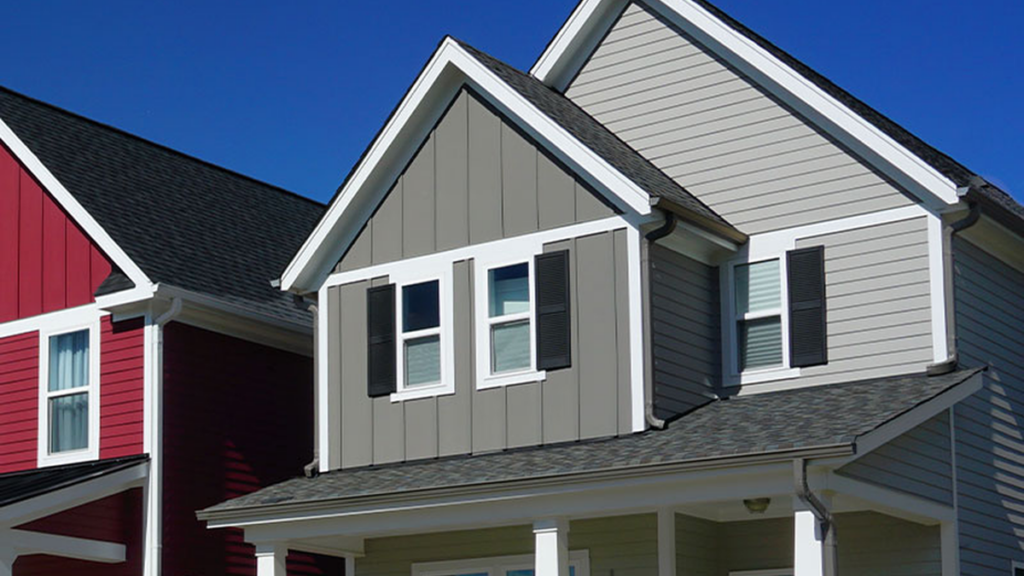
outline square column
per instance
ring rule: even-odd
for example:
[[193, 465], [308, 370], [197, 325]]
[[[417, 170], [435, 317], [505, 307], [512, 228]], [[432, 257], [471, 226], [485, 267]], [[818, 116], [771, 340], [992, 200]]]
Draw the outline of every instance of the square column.
[[537, 520], [534, 524], [535, 544], [535, 576], [569, 576], [568, 549], [568, 522], [564, 519]]
[[13, 549], [5, 546], [0, 546], [0, 576], [13, 576], [13, 565], [17, 557]]
[[257, 544], [255, 553], [257, 567], [256, 576], [287, 576], [286, 564], [287, 552], [287, 548], [281, 544]]
[[794, 514], [794, 576], [824, 576], [824, 540], [818, 520], [810, 510], [798, 510]]

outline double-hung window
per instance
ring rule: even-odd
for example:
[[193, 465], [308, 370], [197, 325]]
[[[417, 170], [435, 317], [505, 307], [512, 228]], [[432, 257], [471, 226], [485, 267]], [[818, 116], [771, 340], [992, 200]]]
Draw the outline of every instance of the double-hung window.
[[68, 463], [98, 458], [98, 327], [81, 327], [76, 329], [43, 333], [40, 338], [39, 465]]
[[405, 390], [440, 385], [442, 380], [441, 375], [441, 344], [439, 280], [432, 280], [414, 284], [404, 285], [402, 289], [400, 353], [403, 359], [400, 365], [404, 367], [402, 385]]
[[784, 362], [782, 330], [782, 298], [780, 264], [779, 258], [760, 262], [734, 266], [735, 326], [738, 372], [782, 367]]
[[476, 339], [477, 359], [477, 388], [486, 388], [521, 383], [541, 381], [545, 378], [544, 372], [536, 370], [536, 330], [534, 282], [534, 262], [532, 254], [525, 258], [493, 262], [481, 261], [477, 263], [476, 287], [476, 313], [478, 318]]

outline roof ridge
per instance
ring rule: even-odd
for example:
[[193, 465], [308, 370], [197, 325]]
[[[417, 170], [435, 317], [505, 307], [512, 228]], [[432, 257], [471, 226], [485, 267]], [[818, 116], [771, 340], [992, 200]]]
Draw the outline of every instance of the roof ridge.
[[319, 207], [327, 206], [319, 201], [296, 192], [206, 160], [117, 127], [83, 115], [17, 91], [0, 84], [0, 91], [72, 118], [132, 139], [190, 161], [198, 163], [231, 176], [243, 179], [315, 205]]

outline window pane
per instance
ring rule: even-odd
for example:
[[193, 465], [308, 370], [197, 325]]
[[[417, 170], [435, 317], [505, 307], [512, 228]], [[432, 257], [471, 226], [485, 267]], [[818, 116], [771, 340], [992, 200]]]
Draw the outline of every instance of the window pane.
[[49, 400], [50, 436], [50, 452], [53, 453], [88, 448], [88, 394], [83, 393], [57, 397]]
[[780, 273], [778, 260], [772, 260], [763, 262], [735, 267], [735, 283], [736, 309], [737, 315], [741, 316], [747, 313], [780, 308]]
[[495, 317], [529, 311], [528, 263], [523, 263], [491, 270], [489, 274], [490, 288], [490, 317]]
[[403, 287], [402, 291], [403, 305], [403, 332], [409, 332], [430, 328], [435, 328], [439, 326], [439, 284], [437, 280]]
[[530, 323], [526, 320], [492, 326], [492, 372], [497, 373], [515, 370], [526, 369], [530, 367]]
[[57, 391], [88, 386], [88, 355], [89, 333], [87, 329], [82, 331], [54, 336], [49, 339], [49, 358], [48, 391]]
[[740, 370], [775, 366], [780, 366], [782, 362], [782, 349], [781, 320], [779, 316], [740, 322]]
[[426, 337], [410, 339], [405, 342], [405, 383], [407, 387], [412, 387], [433, 384], [440, 382], [440, 337], [435, 335]]

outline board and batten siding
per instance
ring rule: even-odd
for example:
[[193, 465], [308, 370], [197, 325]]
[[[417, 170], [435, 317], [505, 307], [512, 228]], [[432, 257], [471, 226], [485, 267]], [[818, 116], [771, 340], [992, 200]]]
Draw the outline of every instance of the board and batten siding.
[[1024, 274], [966, 240], [957, 237], [954, 242], [955, 317], [959, 357], [964, 366], [988, 366], [982, 391], [956, 405], [954, 413], [957, 467], [957, 485], [961, 554], [961, 573], [967, 576], [1005, 575], [1010, 573], [1012, 561], [1024, 562], [1024, 518], [1020, 515], [1024, 506], [1024, 374]]
[[337, 265], [336, 271], [345, 271], [603, 218], [614, 215], [614, 210], [570, 172], [469, 89], [462, 89]]
[[366, 289], [389, 281], [382, 277], [330, 287], [327, 292], [329, 434], [341, 442], [331, 442], [330, 462], [340, 462], [343, 468], [461, 454], [482, 453], [512, 448], [626, 434], [631, 431], [630, 395], [626, 229], [619, 229], [547, 244], [544, 251], [568, 250], [570, 255], [570, 299], [572, 326], [572, 367], [548, 372], [546, 381], [476, 390], [472, 259], [453, 263], [455, 379], [455, 394], [396, 402], [387, 397], [369, 398], [367, 394]]
[[796, 249], [824, 245], [825, 255], [828, 350], [828, 365], [801, 368], [800, 383], [805, 384], [824, 384], [921, 372], [933, 361], [927, 226], [926, 216], [818, 236], [801, 238], [796, 241]]
[[843, 475], [877, 484], [949, 505], [953, 504], [950, 430], [948, 412], [944, 412], [917, 427], [843, 467], [838, 472]]
[[650, 249], [651, 340], [656, 417], [669, 418], [685, 413], [714, 399], [717, 388], [721, 382], [721, 346], [719, 279], [719, 270], [655, 243]]
[[753, 234], [830, 220], [838, 213], [850, 216], [910, 205], [914, 201], [862, 161], [697, 42], [642, 3], [630, 2], [565, 92], [567, 96], [740, 230]]

